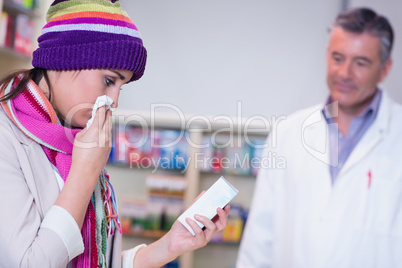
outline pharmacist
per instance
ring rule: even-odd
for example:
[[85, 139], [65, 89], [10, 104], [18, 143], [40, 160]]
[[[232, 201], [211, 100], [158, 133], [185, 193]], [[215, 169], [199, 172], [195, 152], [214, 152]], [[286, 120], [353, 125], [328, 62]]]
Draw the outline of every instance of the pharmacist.
[[268, 138], [269, 147], [264, 153], [274, 152], [286, 159], [286, 168], [262, 169], [258, 176], [252, 205], [241, 244], [237, 262], [237, 268], [251, 268], [270, 267], [343, 268], [372, 267], [383, 268], [402, 267], [402, 107], [391, 100], [386, 92], [378, 88], [378, 84], [386, 78], [390, 71], [392, 63], [390, 57], [393, 41], [393, 31], [387, 19], [369, 9], [359, 8], [346, 11], [338, 15], [331, 29], [327, 53], [327, 82], [330, 94], [325, 104], [302, 110], [281, 121], [275, 129], [276, 145]]

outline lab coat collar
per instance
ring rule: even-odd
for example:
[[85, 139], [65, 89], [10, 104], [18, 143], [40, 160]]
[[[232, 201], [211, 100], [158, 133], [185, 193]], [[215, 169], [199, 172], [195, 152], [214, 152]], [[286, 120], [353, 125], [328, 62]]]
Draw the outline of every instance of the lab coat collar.
[[382, 96], [378, 113], [376, 118], [371, 127], [367, 131], [358, 143], [346, 162], [344, 167], [339, 171], [338, 178], [340, 177], [362, 159], [381, 141], [383, 137], [388, 131], [390, 122], [391, 110], [393, 105], [393, 101], [385, 91], [382, 91]]
[[[301, 135], [302, 145], [306, 151], [319, 161], [328, 165], [328, 177], [330, 180], [329, 171], [329, 166], [331, 165], [335, 166], [339, 163], [330, 160], [329, 145], [329, 137], [328, 124], [322, 112], [323, 105], [313, 107], [310, 111], [309, 114], [304, 120], [302, 126], [302, 131]], [[338, 179], [340, 177], [370, 152], [381, 140], [384, 135], [388, 131], [390, 122], [391, 110], [393, 105], [393, 101], [385, 91], [382, 91], [382, 95], [379, 110], [376, 118], [371, 127], [367, 131], [356, 146], [338, 175]]]
[[306, 116], [302, 122], [301, 139], [302, 145], [305, 150], [315, 158], [321, 162], [330, 165], [329, 149], [328, 132], [328, 126], [325, 118], [322, 113], [322, 105], [317, 105], [308, 110]]

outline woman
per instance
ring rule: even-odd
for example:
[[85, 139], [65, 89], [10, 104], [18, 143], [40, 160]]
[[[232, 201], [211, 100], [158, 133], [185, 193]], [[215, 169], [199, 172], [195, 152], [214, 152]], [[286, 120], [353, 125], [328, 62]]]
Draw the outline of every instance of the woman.
[[3, 220], [0, 230], [0, 267], [159, 267], [184, 253], [206, 245], [214, 233], [226, 227], [229, 208], [217, 209], [219, 219], [214, 222], [203, 216], [194, 217], [206, 226], [203, 231], [193, 220], [186, 219], [197, 235], [192, 236], [182, 224], [176, 221], [169, 232], [155, 243], [146, 246], [142, 244], [121, 254], [121, 234], [114, 193], [104, 168], [110, 152], [112, 119], [110, 110], [103, 106], [98, 109], [92, 125], [85, 127], [91, 116], [92, 108], [97, 98], [106, 94], [113, 102], [111, 108], [117, 107], [120, 87], [129, 82], [137, 80], [143, 75], [146, 59], [146, 52], [137, 28], [116, 0], [55, 0], [47, 12], [47, 21], [38, 40], [40, 46], [33, 54], [32, 69], [11, 74], [1, 80], [0, 117], [0, 184], [0, 197], [3, 204], [0, 209]]

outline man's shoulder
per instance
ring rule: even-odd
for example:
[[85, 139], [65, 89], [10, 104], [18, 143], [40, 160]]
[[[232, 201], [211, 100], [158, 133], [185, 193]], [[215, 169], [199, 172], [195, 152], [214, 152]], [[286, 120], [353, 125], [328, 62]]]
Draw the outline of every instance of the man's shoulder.
[[305, 129], [311, 125], [317, 123], [320, 124], [326, 120], [322, 116], [322, 103], [317, 105], [311, 106], [297, 111], [290, 114], [282, 117], [273, 124], [272, 123], [270, 142], [275, 141], [276, 146], [282, 150], [293, 149], [301, 145], [302, 137]]
[[[382, 120], [386, 120], [390, 122], [391, 124], [395, 123], [399, 125], [402, 120], [402, 104], [395, 101], [385, 90], [383, 93], [383, 99], [381, 102], [380, 110], [379, 114], [383, 114], [385, 116], [381, 116]], [[383, 111], [382, 113], [380, 112]]]
[[391, 108], [392, 113], [397, 115], [398, 116], [402, 116], [402, 112], [401, 114], [402, 108], [402, 104], [398, 102], [394, 101], [396, 100], [391, 99]]
[[293, 120], [300, 120], [304, 119], [309, 116], [318, 112], [321, 113], [323, 106], [322, 104], [318, 104], [311, 106], [301, 109], [290, 114], [289, 113], [289, 118]]
[[323, 104], [319, 104], [304, 108], [289, 114], [288, 116], [284, 116], [283, 120], [277, 125], [280, 125], [280, 128], [287, 131], [296, 127], [300, 127], [301, 126], [308, 120], [319, 118], [321, 117], [322, 105]]

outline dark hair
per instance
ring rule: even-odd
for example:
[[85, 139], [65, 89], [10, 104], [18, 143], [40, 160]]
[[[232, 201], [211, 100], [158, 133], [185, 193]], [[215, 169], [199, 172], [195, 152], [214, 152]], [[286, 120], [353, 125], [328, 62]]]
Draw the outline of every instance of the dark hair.
[[39, 81], [44, 77], [49, 89], [49, 95], [48, 97], [50, 102], [51, 96], [51, 89], [49, 80], [48, 75], [46, 69], [38, 68], [34, 68], [26, 70], [19, 70], [11, 73], [3, 77], [0, 81], [1, 86], [0, 91], [5, 90], [5, 86], [12, 81], [12, 79], [21, 74], [23, 80], [18, 84], [16, 88], [7, 94], [0, 98], [0, 102], [7, 101], [19, 95], [25, 89], [28, 82], [32, 80], [37, 84], [39, 84]]
[[378, 15], [377, 13], [372, 10], [368, 8], [357, 8], [353, 9], [347, 10], [338, 15], [332, 27], [340, 27], [345, 30], [354, 33], [368, 33], [373, 35], [379, 38], [381, 47], [380, 50], [381, 63], [383, 64], [390, 58], [391, 52], [393, 45], [394, 35], [392, 27], [389, 22], [388, 19], [383, 16]]

